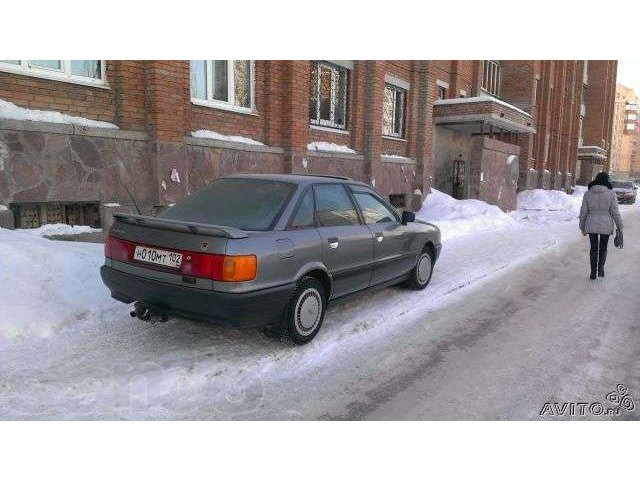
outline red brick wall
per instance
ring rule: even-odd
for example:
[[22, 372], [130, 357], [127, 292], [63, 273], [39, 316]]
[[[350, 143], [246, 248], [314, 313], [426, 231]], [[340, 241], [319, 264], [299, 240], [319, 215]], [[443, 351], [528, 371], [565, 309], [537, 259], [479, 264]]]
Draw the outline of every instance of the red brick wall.
[[145, 105], [144, 101], [145, 87], [145, 63], [140, 61], [106, 61], [107, 88], [91, 86], [12, 73], [0, 72], [0, 98], [30, 109], [52, 110], [71, 115], [119, 124], [122, 128], [140, 130], [145, 129]]

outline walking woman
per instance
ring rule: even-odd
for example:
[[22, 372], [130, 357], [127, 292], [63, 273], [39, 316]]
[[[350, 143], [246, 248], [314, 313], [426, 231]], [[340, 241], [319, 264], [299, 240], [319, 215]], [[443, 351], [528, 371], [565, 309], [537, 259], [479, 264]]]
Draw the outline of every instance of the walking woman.
[[590, 245], [590, 262], [591, 268], [590, 279], [595, 280], [597, 276], [604, 277], [604, 267], [606, 260], [609, 237], [614, 233], [614, 224], [622, 232], [623, 226], [616, 195], [609, 181], [609, 175], [605, 172], [600, 172], [588, 186], [588, 190], [584, 195], [580, 213], [580, 229], [583, 235], [589, 235]]

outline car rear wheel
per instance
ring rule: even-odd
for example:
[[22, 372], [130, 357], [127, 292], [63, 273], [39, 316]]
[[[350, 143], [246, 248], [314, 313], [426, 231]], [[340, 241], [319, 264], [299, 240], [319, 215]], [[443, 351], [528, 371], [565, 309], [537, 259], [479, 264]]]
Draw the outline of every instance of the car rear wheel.
[[280, 323], [274, 325], [265, 332], [271, 337], [288, 338], [294, 343], [300, 345], [310, 342], [316, 335], [320, 329], [324, 318], [327, 303], [325, 290], [321, 282], [310, 276], [306, 276], [299, 281], [289, 300], [282, 319]]
[[410, 276], [406, 283], [408, 287], [414, 290], [423, 290], [429, 283], [433, 273], [433, 258], [430, 250], [427, 247], [419, 256], [415, 266], [411, 272]]

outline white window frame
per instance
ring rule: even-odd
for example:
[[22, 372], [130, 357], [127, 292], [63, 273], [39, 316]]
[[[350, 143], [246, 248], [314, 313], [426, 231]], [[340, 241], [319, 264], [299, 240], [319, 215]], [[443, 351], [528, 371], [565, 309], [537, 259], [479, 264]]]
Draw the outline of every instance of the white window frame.
[[[347, 102], [348, 96], [347, 92], [349, 88], [349, 68], [326, 61], [312, 61], [317, 70], [316, 79], [317, 77], [316, 91], [317, 95], [316, 104], [316, 108], [317, 118], [310, 118], [310, 124], [313, 126], [321, 126], [342, 131], [347, 130], [347, 119], [348, 113]], [[323, 66], [331, 70], [331, 98], [333, 99], [335, 96], [340, 71], [346, 74], [346, 84], [342, 100], [344, 105], [344, 124], [335, 123], [335, 104], [332, 100], [330, 103], [330, 120], [320, 119], [320, 83], [321, 81], [320, 70]]]
[[[393, 114], [392, 131], [395, 131], [396, 111], [396, 102], [397, 96], [395, 92], [400, 91], [403, 93], [402, 118], [401, 132], [399, 134], [394, 132], [392, 133], [384, 133], [384, 121], [383, 119], [382, 136], [385, 137], [395, 139], [404, 139], [406, 134], [406, 110], [408, 89], [403, 88], [393, 83], [385, 82], [384, 89], [390, 88], [394, 90], [393, 101]], [[384, 104], [383, 106], [383, 116], [384, 114]], [[384, 103], [384, 96], [383, 101]]]
[[2, 62], [0, 60], [0, 71], [46, 79], [97, 87], [108, 88], [106, 77], [106, 60], [100, 60], [101, 70], [101, 78], [98, 79], [79, 75], [73, 75], [71, 72], [71, 60], [58, 60], [61, 65], [61, 69], [52, 69], [40, 66], [29, 64], [29, 60], [19, 60], [20, 64], [18, 65]]
[[191, 102], [197, 105], [243, 113], [255, 113], [255, 64], [254, 60], [250, 60], [250, 106], [246, 107], [235, 105], [235, 81], [233, 60], [226, 60], [227, 64], [227, 83], [228, 101], [214, 99], [213, 60], [205, 60], [206, 64], [206, 87], [207, 99], [203, 99], [194, 97], [191, 92], [191, 81], [190, 88]]
[[483, 72], [481, 89], [488, 94], [497, 98], [500, 98], [502, 85], [502, 65], [500, 60], [483, 60]]

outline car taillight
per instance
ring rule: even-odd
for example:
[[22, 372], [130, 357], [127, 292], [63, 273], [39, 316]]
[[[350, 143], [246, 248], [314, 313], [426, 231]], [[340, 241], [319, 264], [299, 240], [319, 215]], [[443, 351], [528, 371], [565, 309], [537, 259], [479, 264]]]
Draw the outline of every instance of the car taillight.
[[232, 256], [216, 254], [204, 254], [192, 252], [184, 252], [180, 273], [184, 275], [211, 279], [215, 281], [232, 282], [255, 280], [257, 271], [257, 260], [255, 255], [244, 255]]
[[222, 275], [222, 281], [233, 282], [254, 280], [256, 278], [257, 268], [257, 260], [255, 255], [241, 255], [237, 256], [224, 256]]
[[[180, 269], [174, 272], [186, 276], [210, 279], [215, 281], [234, 282], [255, 280], [257, 272], [257, 259], [255, 255], [233, 255], [211, 254], [171, 249], [182, 254], [182, 261]], [[108, 235], [105, 244], [105, 257], [122, 262], [133, 262], [135, 247], [139, 244]], [[163, 268], [153, 265], [145, 264], [140, 261], [135, 263], [148, 268]], [[139, 245], [155, 248], [151, 245]], [[166, 247], [156, 247], [160, 249], [166, 249]]]
[[135, 247], [135, 245], [131, 242], [108, 235], [105, 244], [105, 256], [114, 260], [126, 262], [132, 260]]

